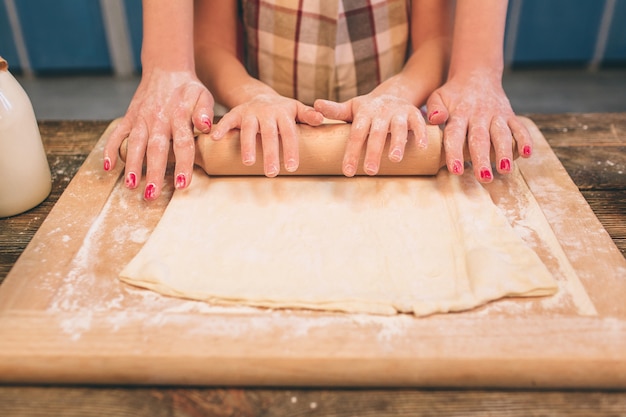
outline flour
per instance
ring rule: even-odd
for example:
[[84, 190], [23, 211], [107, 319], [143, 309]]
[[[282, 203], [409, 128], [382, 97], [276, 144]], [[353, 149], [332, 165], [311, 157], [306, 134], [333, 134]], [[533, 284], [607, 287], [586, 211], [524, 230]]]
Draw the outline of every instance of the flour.
[[[162, 199], [149, 204], [144, 202], [139, 193], [128, 190], [118, 183], [88, 231], [65, 276], [51, 276], [50, 280], [62, 280], [47, 311], [60, 317], [59, 327], [73, 341], [79, 340], [84, 334], [103, 326], [112, 334], [128, 329], [141, 329], [148, 334], [168, 325], [179, 325], [187, 335], [209, 335], [217, 337], [237, 337], [273, 331], [281, 343], [288, 344], [326, 331], [329, 327], [350, 329], [374, 335], [376, 343], [386, 349], [408, 336], [416, 318], [402, 314], [389, 317], [360, 314], [325, 314], [301, 311], [261, 309], [250, 307], [212, 305], [204, 302], [165, 297], [149, 290], [142, 290], [120, 283], [117, 277], [120, 269], [141, 247], [150, 235], [173, 190], [166, 185]], [[563, 282], [559, 282], [560, 293], [554, 297], [522, 302], [502, 300], [465, 314], [479, 316], [536, 314], [537, 309], [559, 311], [570, 302]], [[526, 199], [510, 192], [497, 203], [517, 233], [532, 247], [536, 248], [540, 244]], [[63, 244], [71, 242], [72, 237], [58, 228], [50, 232]], [[191, 319], [195, 325], [187, 326]], [[69, 228], [73, 219], [68, 219]]]

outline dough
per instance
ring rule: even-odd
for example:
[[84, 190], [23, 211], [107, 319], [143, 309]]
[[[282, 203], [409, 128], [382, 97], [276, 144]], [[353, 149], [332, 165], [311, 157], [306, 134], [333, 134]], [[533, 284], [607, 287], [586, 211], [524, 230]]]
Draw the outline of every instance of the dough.
[[281, 177], [270, 179], [263, 177], [208, 177], [197, 171], [190, 189], [176, 192], [158, 225], [142, 249], [120, 274], [121, 279], [131, 284], [174, 296], [224, 304], [240, 304], [276, 308], [300, 308], [381, 314], [412, 313], [418, 315], [465, 310], [505, 296], [533, 296], [553, 294], [557, 290], [556, 282], [536, 254], [516, 234], [483, 187], [470, 176], [456, 177], [443, 170], [435, 177]]

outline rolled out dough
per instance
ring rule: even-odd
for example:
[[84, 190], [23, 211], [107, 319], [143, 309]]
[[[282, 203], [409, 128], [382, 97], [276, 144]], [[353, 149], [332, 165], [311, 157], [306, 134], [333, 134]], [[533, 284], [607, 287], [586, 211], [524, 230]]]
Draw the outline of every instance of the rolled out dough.
[[554, 294], [557, 288], [556, 282], [538, 257], [515, 232], [481, 185], [469, 175], [458, 178], [443, 170], [435, 177], [378, 178], [374, 177], [343, 178], [339, 177], [230, 177], [210, 178], [197, 171], [190, 189], [176, 192], [158, 225], [142, 249], [119, 275], [123, 281], [168, 295], [223, 304], [239, 304], [276, 308], [300, 308], [381, 314], [412, 313], [417, 315], [466, 310], [505, 296], [534, 296]]

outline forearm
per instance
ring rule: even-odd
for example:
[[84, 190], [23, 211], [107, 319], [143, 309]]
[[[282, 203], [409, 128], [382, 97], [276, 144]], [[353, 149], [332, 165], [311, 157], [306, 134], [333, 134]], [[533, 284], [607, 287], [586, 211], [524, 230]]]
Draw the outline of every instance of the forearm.
[[482, 0], [478, 1], [466, 0], [457, 0], [454, 24], [453, 40], [449, 76], [451, 78], [460, 74], [469, 74], [478, 71], [497, 77], [501, 77], [503, 69], [503, 43], [506, 19], [507, 0]]
[[414, 52], [400, 73], [390, 78], [379, 85], [374, 91], [377, 94], [391, 94], [412, 103], [417, 106], [421, 106], [432, 92], [443, 83], [445, 64], [447, 55], [444, 51], [446, 42], [439, 40], [433, 40], [427, 42]]
[[217, 102], [229, 108], [233, 108], [239, 105], [250, 101], [256, 97], [266, 94], [279, 95], [274, 90], [264, 83], [250, 76], [239, 60], [231, 53], [222, 46], [211, 43], [196, 46], [197, 73], [200, 79], [213, 94]]
[[426, 99], [443, 81], [447, 67], [449, 51], [451, 14], [447, 1], [435, 0], [413, 0], [411, 11], [411, 40], [412, 50], [408, 60], [400, 73], [382, 83], [375, 91], [379, 93], [387, 93], [395, 95], [416, 105], [422, 105]]
[[143, 39], [141, 57], [143, 71], [149, 71], [157, 68], [170, 71], [185, 71], [194, 70], [193, 41], [193, 1], [189, 0], [143, 0]]
[[249, 75], [246, 69], [238, 58], [237, 43], [237, 2], [233, 0], [206, 0], [195, 3], [195, 26], [194, 30], [196, 65], [198, 76], [207, 86], [219, 103], [230, 108], [249, 101], [261, 94], [278, 94], [265, 84]]

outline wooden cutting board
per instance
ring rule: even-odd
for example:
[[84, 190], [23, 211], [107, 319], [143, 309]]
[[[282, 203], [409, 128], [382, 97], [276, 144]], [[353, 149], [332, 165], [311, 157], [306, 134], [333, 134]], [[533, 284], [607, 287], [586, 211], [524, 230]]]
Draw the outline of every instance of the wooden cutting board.
[[[532, 300], [514, 299], [499, 301], [468, 312], [417, 318], [406, 315], [392, 317], [299, 311], [276, 311], [239, 307], [223, 307], [165, 297], [118, 282], [117, 273], [137, 252], [158, 221], [173, 191], [169, 188], [158, 202], [145, 203], [139, 193], [126, 190], [120, 180], [120, 170], [108, 174], [101, 170], [101, 153], [109, 128], [0, 287], [0, 382], [131, 384], [165, 384], [321, 386], [577, 387], [626, 388], [626, 262], [534, 124], [524, 119], [536, 142], [534, 158], [518, 161], [519, 173], [515, 180], [498, 176], [488, 189], [497, 204], [554, 273], [560, 288], [556, 296]], [[516, 187], [529, 187], [534, 199], [517, 199]], [[536, 233], [537, 223], [546, 222], [555, 233]]]

